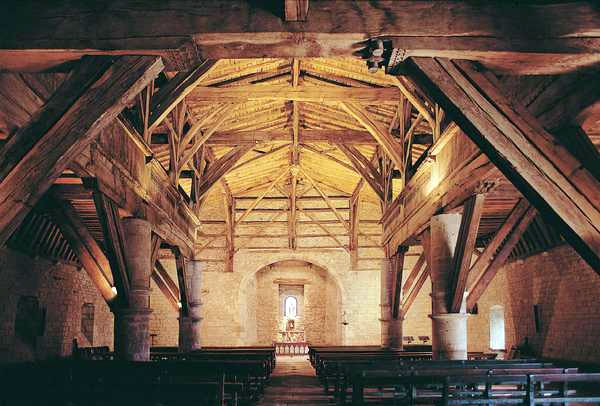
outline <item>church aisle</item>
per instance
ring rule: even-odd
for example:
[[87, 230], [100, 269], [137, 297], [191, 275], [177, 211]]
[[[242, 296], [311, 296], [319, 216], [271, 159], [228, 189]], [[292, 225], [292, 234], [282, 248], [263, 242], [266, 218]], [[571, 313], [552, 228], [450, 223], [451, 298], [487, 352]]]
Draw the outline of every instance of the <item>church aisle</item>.
[[326, 395], [315, 374], [314, 370], [311, 366], [307, 356], [301, 357], [277, 356], [277, 365], [271, 377], [271, 381], [265, 389], [264, 395], [258, 403], [259, 406], [276, 406], [297, 405], [301, 404], [308, 405], [334, 405], [335, 403], [331, 397]]

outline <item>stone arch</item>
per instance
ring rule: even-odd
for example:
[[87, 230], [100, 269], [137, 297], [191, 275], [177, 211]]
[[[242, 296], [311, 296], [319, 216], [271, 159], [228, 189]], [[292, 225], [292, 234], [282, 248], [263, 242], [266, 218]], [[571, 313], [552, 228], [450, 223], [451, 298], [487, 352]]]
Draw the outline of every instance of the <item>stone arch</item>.
[[[240, 320], [245, 320], [247, 316], [248, 306], [248, 288], [251, 281], [258, 272], [270, 266], [280, 262], [291, 260], [296, 260], [303, 261], [316, 266], [324, 270], [332, 279], [337, 287], [339, 295], [339, 309], [343, 309], [346, 303], [347, 298], [347, 294], [343, 280], [339, 272], [332, 271], [332, 265], [318, 258], [320, 256], [309, 253], [295, 252], [290, 249], [290, 252], [272, 253], [263, 257], [256, 255], [252, 257], [250, 261], [244, 261], [246, 266], [244, 267], [234, 265], [234, 269], [242, 269], [243, 275], [240, 281], [237, 300], [239, 304], [239, 310]], [[240, 334], [239, 340], [239, 346], [252, 340], [251, 333], [246, 327], [244, 333]], [[345, 332], [342, 327], [340, 334], [341, 344], [345, 344]], [[347, 254], [347, 265], [350, 266], [350, 258]]]

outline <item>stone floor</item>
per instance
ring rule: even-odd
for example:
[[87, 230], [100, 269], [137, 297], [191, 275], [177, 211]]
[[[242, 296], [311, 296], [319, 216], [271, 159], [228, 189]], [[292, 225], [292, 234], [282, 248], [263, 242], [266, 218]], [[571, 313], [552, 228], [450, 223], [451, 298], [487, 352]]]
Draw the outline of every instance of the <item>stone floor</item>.
[[331, 395], [327, 396], [315, 375], [314, 370], [310, 364], [307, 356], [298, 356], [294, 357], [284, 356], [278, 356], [276, 368], [271, 376], [271, 381], [265, 389], [264, 395], [258, 403], [258, 405], [266, 406], [307, 405], [335, 405]]

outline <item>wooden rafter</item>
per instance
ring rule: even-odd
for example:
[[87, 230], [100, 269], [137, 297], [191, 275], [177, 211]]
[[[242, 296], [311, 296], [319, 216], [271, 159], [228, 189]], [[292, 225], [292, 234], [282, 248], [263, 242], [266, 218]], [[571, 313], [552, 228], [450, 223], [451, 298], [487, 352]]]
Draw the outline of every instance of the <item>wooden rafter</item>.
[[94, 203], [103, 232], [106, 249], [113, 276], [114, 284], [120, 297], [119, 304], [127, 307], [130, 289], [129, 273], [128, 273], [124, 250], [125, 246], [124, 236], [118, 211], [118, 207], [115, 203], [96, 188], [93, 191]]
[[[209, 146], [222, 146], [248, 144], [257, 144], [269, 142], [289, 142], [290, 138], [289, 129], [278, 129], [269, 130], [253, 130], [217, 131], [203, 144]], [[318, 143], [336, 143], [370, 145], [378, 145], [377, 141], [374, 139], [370, 133], [364, 130], [344, 129], [343, 130], [311, 129], [303, 128], [299, 138], [299, 144]], [[428, 145], [432, 143], [432, 136], [425, 134], [414, 134], [413, 139], [413, 145]], [[167, 144], [167, 139], [166, 134], [158, 133], [154, 133], [151, 138], [154, 145]]]
[[405, 78], [395, 77], [395, 84], [399, 89], [402, 94], [419, 113], [430, 125], [433, 129], [435, 126], [435, 120], [434, 120], [431, 112], [425, 105], [408, 87]]
[[235, 166], [235, 164], [254, 146], [250, 145], [244, 145], [232, 149], [223, 156], [214, 162], [211, 165], [200, 183], [198, 194], [200, 198], [204, 196], [216, 182], [217, 182], [230, 170]]
[[289, 174], [290, 167], [283, 171], [277, 178], [272, 181], [269, 185], [244, 212], [239, 218], [235, 220], [234, 227], [237, 227], [240, 223], [244, 221], [245, 218], [249, 216], [267, 194], [271, 192], [274, 188], [283, 178]]
[[53, 95], [42, 110], [31, 120], [27, 126], [22, 128], [7, 141], [0, 150], [0, 245], [4, 244], [39, 199], [67, 167], [70, 162], [76, 157], [94, 140], [101, 130], [111, 123], [121, 111], [164, 68], [159, 57], [120, 57], [114, 63], [112, 58], [89, 57], [84, 59], [70, 76]]
[[384, 101], [394, 101], [400, 96], [397, 87], [367, 88], [337, 87], [322, 87], [303, 85], [292, 87], [283, 85], [264, 85], [258, 84], [249, 86], [240, 86], [228, 88], [198, 87], [188, 97], [191, 102], [237, 102], [275, 100], [287, 100], [303, 102], [339, 102], [348, 101], [368, 103], [380, 103]]
[[60, 229], [62, 235], [68, 242], [71, 247], [75, 252], [84, 269], [106, 302], [111, 306], [116, 303], [118, 298], [117, 293], [112, 290], [113, 285], [110, 264], [108, 259], [75, 210], [68, 201], [60, 199], [59, 197], [51, 195], [47, 195], [45, 204], [52, 216], [53, 220]]
[[[193, 157], [206, 141], [223, 123], [228, 117], [230, 117], [234, 110], [232, 106], [224, 105], [217, 109], [217, 111], [213, 117], [214, 119], [211, 124], [211, 126], [204, 131], [201, 137], [195, 138], [192, 146], [188, 149], [183, 150], [181, 155], [178, 160], [178, 167], [182, 168], [190, 162]], [[192, 135], [195, 136], [196, 132]], [[187, 133], [185, 139], [187, 139]], [[190, 142], [192, 139], [190, 136]]]
[[452, 313], [456, 313], [460, 312], [463, 299], [467, 284], [472, 255], [475, 248], [475, 244], [480, 221], [482, 213], [485, 196], [484, 194], [475, 194], [464, 203], [464, 208], [457, 243], [453, 260], [453, 270], [450, 279], [450, 290], [448, 293], [449, 300], [448, 307]]
[[383, 150], [392, 160], [397, 167], [403, 172], [404, 159], [400, 147], [394, 137], [389, 133], [388, 129], [383, 126], [370, 115], [363, 107], [356, 103], [352, 102], [343, 102], [339, 105], [349, 114], [362, 124], [378, 143]]
[[288, 217], [289, 237], [289, 247], [295, 250], [297, 247], [297, 184], [298, 168], [295, 166], [290, 168], [291, 180], [291, 190], [289, 198], [290, 213]]
[[289, 149], [291, 144], [285, 144], [274, 148], [267, 152], [257, 155], [256, 156], [238, 164], [229, 171], [232, 172], [240, 169], [258, 161], [272, 159], [273, 155], [274, 155], [285, 149]]
[[560, 146], [560, 141], [546, 131], [530, 113], [516, 101], [509, 101], [503, 94], [494, 78], [466, 61], [451, 61], [446, 59], [412, 58], [407, 67], [413, 79], [433, 97], [454, 119], [471, 139], [483, 150], [490, 159], [517, 188], [545, 216], [552, 219], [565, 238], [592, 267], [600, 274], [600, 222], [600, 201], [594, 198], [600, 194], [600, 181], [584, 168], [582, 163], [565, 148]]
[[174, 77], [152, 97], [152, 108], [149, 116], [148, 129], [150, 134], [188, 94], [195, 89], [198, 85], [212, 70], [215, 66], [217, 61], [208, 59], [195, 68], [185, 72], [180, 72]]
[[339, 212], [328, 197], [317, 184], [306, 172], [304, 169], [300, 168], [300, 170], [305, 178], [309, 181], [311, 185], [321, 196], [327, 205], [333, 212], [336, 217], [348, 232], [351, 230], [347, 222]]
[[[502, 244], [498, 252], [496, 252], [492, 259], [483, 270], [478, 279], [474, 282], [467, 298], [467, 309], [471, 310], [485, 291], [514, 248], [521, 238], [523, 234], [535, 217], [537, 213], [535, 209], [527, 203], [519, 207], [526, 207], [524, 212], [516, 221], [510, 229], [508, 235]], [[501, 231], [505, 232], [504, 227], [508, 228], [517, 216], [520, 210], [513, 210], [507, 221], [503, 226]], [[499, 239], [494, 238], [488, 246], [492, 245], [492, 249]], [[486, 248], [480, 257], [489, 257]]]
[[382, 184], [380, 182], [381, 177], [379, 173], [367, 158], [363, 156], [360, 152], [350, 145], [336, 144], [337, 148], [344, 153], [350, 161], [355, 169], [370, 186], [380, 199], [380, 200], [384, 201], [384, 193]]
[[310, 145], [305, 144], [301, 144], [301, 148], [304, 150], [309, 151], [324, 158], [341, 166], [347, 169], [360, 175], [352, 165], [349, 165], [345, 162], [331, 155], [324, 151], [322, 151]]

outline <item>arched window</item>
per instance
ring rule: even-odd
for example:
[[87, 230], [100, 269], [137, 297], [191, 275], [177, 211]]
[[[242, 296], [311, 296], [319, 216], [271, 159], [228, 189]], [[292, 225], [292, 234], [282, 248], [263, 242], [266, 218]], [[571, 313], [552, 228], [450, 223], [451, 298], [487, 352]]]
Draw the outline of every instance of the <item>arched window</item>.
[[489, 322], [490, 320], [490, 348], [493, 350], [505, 350], [505, 337], [504, 314], [504, 310], [503, 306], [499, 305], [495, 305], [490, 308]]
[[297, 315], [297, 300], [296, 298], [292, 296], [288, 296], [285, 300], [284, 305], [284, 315], [288, 318], [295, 318]]

